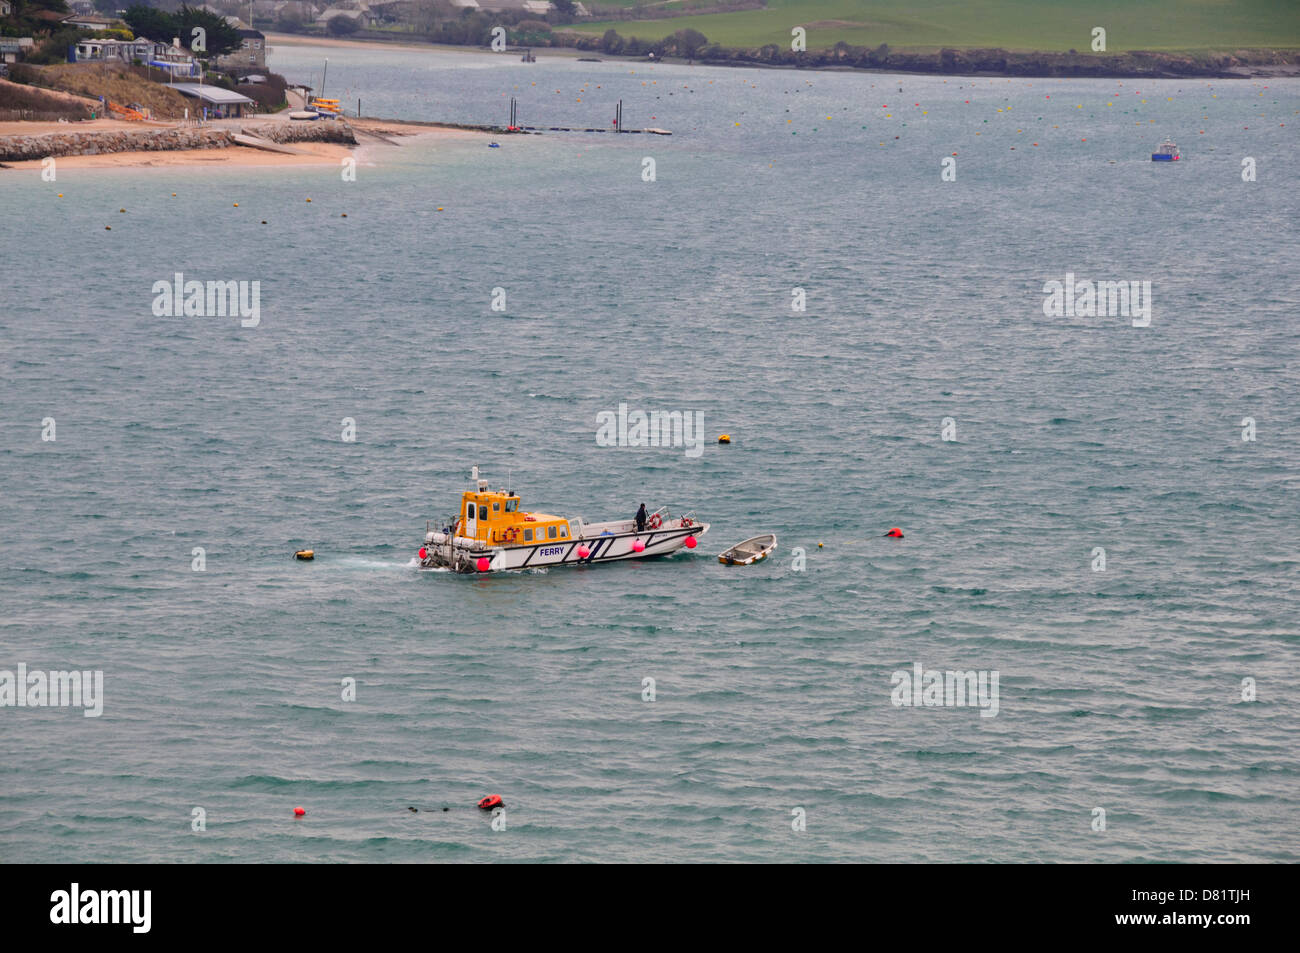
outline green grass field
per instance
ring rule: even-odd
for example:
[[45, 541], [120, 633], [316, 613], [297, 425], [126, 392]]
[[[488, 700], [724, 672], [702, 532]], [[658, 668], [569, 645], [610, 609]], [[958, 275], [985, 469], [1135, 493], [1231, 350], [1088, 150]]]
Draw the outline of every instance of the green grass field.
[[807, 28], [809, 49], [825, 49], [842, 40], [857, 46], [918, 49], [995, 47], [1026, 51], [1090, 51], [1092, 28], [1105, 27], [1108, 53], [1139, 49], [1164, 51], [1231, 50], [1239, 48], [1300, 48], [1300, 2], [1293, 0], [912, 0], [769, 0], [766, 9], [662, 20], [577, 23], [571, 29], [600, 35], [612, 26], [620, 35], [656, 40], [687, 27], [701, 31], [712, 42], [728, 47], [755, 48], [773, 42], [789, 48], [793, 26]]

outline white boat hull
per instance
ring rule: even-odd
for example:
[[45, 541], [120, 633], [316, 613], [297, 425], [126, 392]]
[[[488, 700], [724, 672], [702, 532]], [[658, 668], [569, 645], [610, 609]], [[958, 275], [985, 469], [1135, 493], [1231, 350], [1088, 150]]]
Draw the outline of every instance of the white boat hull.
[[[421, 561], [422, 568], [447, 568], [462, 572], [493, 572], [562, 566], [591, 564], [666, 555], [681, 549], [688, 538], [697, 538], [708, 532], [709, 524], [701, 522], [682, 527], [679, 520], [673, 520], [659, 528], [636, 531], [607, 532], [597, 535], [520, 545], [492, 546], [461, 537], [449, 540], [441, 532], [426, 535], [426, 556]], [[479, 569], [479, 559], [488, 559], [487, 570]], [[632, 547], [638, 539], [645, 547], [639, 552]], [[587, 557], [579, 556], [580, 547], [589, 551]]]

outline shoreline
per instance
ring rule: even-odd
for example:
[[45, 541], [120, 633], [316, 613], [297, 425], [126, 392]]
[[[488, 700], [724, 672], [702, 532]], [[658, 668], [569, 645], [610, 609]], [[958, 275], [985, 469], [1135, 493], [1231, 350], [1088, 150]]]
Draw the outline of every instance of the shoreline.
[[[762, 59], [753, 51], [737, 48], [716, 48], [718, 55], [688, 59], [672, 55], [610, 54], [600, 49], [598, 38], [590, 37], [598, 44], [591, 49], [575, 46], [529, 47], [538, 58], [576, 59], [595, 56], [603, 61], [741, 68], [805, 70], [964, 77], [1111, 79], [1236, 79], [1300, 77], [1300, 49], [1247, 48], [1230, 50], [1150, 51], [1138, 50], [1101, 54], [983, 48], [935, 48], [890, 50], [885, 63], [860, 63], [871, 51], [861, 50], [858, 63], [831, 48], [806, 52], [806, 62], [785, 62]], [[428, 43], [413, 39], [388, 39], [369, 34], [357, 39], [267, 32], [269, 45], [372, 49], [398, 49], [415, 52], [491, 53], [487, 47]], [[509, 55], [523, 50], [512, 46]]]
[[[143, 129], [140, 123], [118, 120], [95, 120], [84, 124], [21, 120], [0, 122], [0, 157], [15, 140], [35, 140], [38, 147], [71, 139], [80, 141], [74, 152], [37, 152], [29, 157], [0, 159], [0, 170], [28, 170], [40, 167], [52, 155], [64, 168], [234, 167], [300, 167], [338, 164], [364, 147], [370, 159], [375, 148], [400, 148], [401, 140], [434, 136], [449, 140], [473, 138], [491, 131], [405, 120], [353, 119], [318, 127], [331, 134], [328, 139], [297, 138], [299, 128], [310, 133], [321, 121], [298, 123], [272, 116], [252, 120], [232, 121], [202, 127], [202, 145], [197, 141], [193, 128], [180, 123], [150, 123]], [[236, 143], [231, 135], [250, 132], [277, 144], [276, 127], [296, 130], [285, 142], [294, 152], [276, 152]], [[133, 140], [150, 131], [161, 134], [182, 133], [165, 144], [151, 142], [152, 149], [129, 148]]]

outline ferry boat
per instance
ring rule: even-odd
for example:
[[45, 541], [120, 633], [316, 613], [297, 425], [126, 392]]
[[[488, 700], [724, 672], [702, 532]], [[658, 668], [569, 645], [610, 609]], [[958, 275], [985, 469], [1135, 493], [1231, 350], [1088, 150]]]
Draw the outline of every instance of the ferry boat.
[[650, 515], [644, 530], [637, 532], [635, 519], [589, 523], [580, 518], [568, 519], [554, 515], [520, 510], [521, 498], [509, 489], [489, 490], [489, 481], [480, 478], [478, 466], [472, 468], [473, 488], [463, 493], [459, 512], [442, 531], [428, 530], [418, 556], [422, 569], [444, 568], [460, 572], [492, 572], [554, 566], [589, 564], [665, 555], [684, 547], [693, 549], [710, 527], [690, 513], [670, 519], [663, 508]]
[[1178, 146], [1170, 139], [1166, 139], [1151, 156], [1151, 161], [1179, 161], [1179, 156]]

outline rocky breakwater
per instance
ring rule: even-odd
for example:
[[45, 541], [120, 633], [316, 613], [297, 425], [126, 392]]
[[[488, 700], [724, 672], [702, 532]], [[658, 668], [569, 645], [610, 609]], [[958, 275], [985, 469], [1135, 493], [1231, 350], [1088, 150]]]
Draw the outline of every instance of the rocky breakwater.
[[30, 135], [0, 135], [0, 162], [29, 160], [52, 157], [147, 151], [166, 151], [227, 148], [236, 145], [233, 136], [241, 131], [280, 143], [317, 141], [355, 144], [356, 140], [349, 125], [341, 122], [322, 122], [298, 123], [286, 121], [249, 122], [245, 127], [178, 127], [104, 131], [76, 130]]
[[289, 144], [301, 142], [330, 142], [351, 145], [356, 145], [357, 141], [351, 127], [347, 122], [338, 120], [295, 121], [272, 120], [245, 123], [242, 129], [244, 133], [261, 137], [280, 144]]

